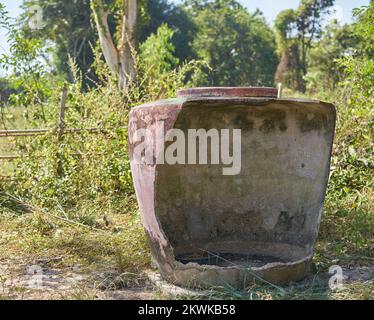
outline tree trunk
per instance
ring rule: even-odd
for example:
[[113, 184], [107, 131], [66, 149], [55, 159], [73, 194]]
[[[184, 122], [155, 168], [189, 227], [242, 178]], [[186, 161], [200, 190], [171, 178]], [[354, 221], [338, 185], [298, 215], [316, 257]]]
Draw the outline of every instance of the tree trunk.
[[135, 39], [137, 19], [138, 15], [137, 0], [124, 0], [124, 7], [125, 13], [123, 17], [122, 28], [121, 46], [119, 50], [120, 62], [121, 67], [119, 76], [120, 86], [123, 88], [127, 88], [130, 82], [135, 80], [136, 76], [135, 61], [135, 45], [136, 39]]
[[301, 62], [300, 61], [300, 49], [298, 45], [299, 44], [294, 43], [291, 48], [293, 63], [292, 61], [293, 66], [293, 70], [295, 71], [294, 79], [295, 83], [294, 89], [295, 89], [300, 92], [304, 93], [305, 91], [305, 82], [303, 76], [303, 67]]
[[123, 0], [124, 11], [124, 15], [122, 19], [122, 28], [121, 42], [117, 48], [114, 42], [108, 24], [108, 18], [109, 14], [103, 4], [102, 0], [91, 0], [91, 7], [93, 11], [96, 25], [98, 31], [100, 44], [106, 61], [112, 74], [116, 76], [118, 80], [120, 89], [127, 91], [130, 83], [136, 79], [135, 56], [135, 36], [138, 13], [137, 0]]

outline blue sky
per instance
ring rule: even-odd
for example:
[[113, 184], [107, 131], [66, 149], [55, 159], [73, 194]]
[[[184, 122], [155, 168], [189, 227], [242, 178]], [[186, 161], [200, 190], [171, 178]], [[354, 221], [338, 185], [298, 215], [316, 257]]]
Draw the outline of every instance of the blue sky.
[[[301, 0], [237, 0], [251, 11], [254, 11], [257, 7], [263, 12], [268, 22], [272, 24], [278, 13], [283, 10], [289, 8], [296, 8]], [[337, 18], [343, 22], [350, 22], [352, 19], [352, 9], [360, 6], [369, 4], [370, 0], [336, 0], [336, 12], [332, 18]], [[6, 5], [7, 10], [12, 17], [17, 17], [21, 12], [20, 6], [23, 0], [0, 0], [0, 2]], [[8, 46], [6, 42], [6, 37], [2, 29], [0, 31], [0, 53], [6, 52], [8, 50]], [[178, 3], [183, 0], [172, 0], [172, 2]]]
[[[251, 11], [255, 11], [258, 7], [264, 14], [269, 23], [273, 22], [280, 11], [290, 8], [297, 8], [301, 0], [237, 0], [242, 4]], [[336, 14], [339, 19], [345, 22], [350, 22], [352, 19], [352, 9], [358, 7], [369, 4], [371, 0], [336, 0], [335, 2], [337, 14]], [[178, 3], [182, 2], [182, 0], [175, 0], [172, 2]]]

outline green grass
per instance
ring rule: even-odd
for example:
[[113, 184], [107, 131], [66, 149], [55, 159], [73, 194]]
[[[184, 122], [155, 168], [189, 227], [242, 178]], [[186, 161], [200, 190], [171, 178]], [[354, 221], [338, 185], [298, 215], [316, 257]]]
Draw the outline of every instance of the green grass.
[[369, 300], [373, 299], [374, 285], [374, 281], [373, 280], [362, 283], [357, 283], [344, 284], [343, 288], [338, 290], [331, 290], [328, 285], [328, 277], [315, 275], [301, 282], [283, 286], [280, 291], [273, 287], [260, 284], [254, 284], [243, 291], [238, 291], [232, 288], [223, 287], [210, 290], [208, 294], [201, 296], [181, 296], [177, 299], [214, 299], [237, 300]]
[[[0, 196], [0, 262], [16, 261], [19, 265], [32, 263], [37, 259], [47, 259], [53, 257], [63, 258], [55, 267], [62, 268], [77, 264], [88, 273], [100, 270], [115, 270], [120, 277], [116, 277], [109, 285], [119, 288], [143, 285], [142, 272], [150, 266], [150, 253], [137, 210], [134, 195], [123, 192], [115, 193], [108, 186], [99, 187], [98, 175], [93, 171], [83, 179], [80, 175], [76, 177], [82, 185], [82, 192], [77, 189], [70, 190], [71, 186], [66, 180], [66, 194], [62, 193], [61, 204], [38, 195], [19, 201], [5, 195]], [[337, 264], [343, 267], [351, 267], [374, 266], [374, 194], [372, 186], [374, 177], [371, 166], [362, 166], [346, 151], [353, 142], [360, 159], [370, 158], [370, 150], [366, 138], [352, 139], [368, 129], [359, 127], [360, 122], [366, 123], [364, 119], [356, 124], [345, 114], [346, 109], [337, 109], [340, 113], [334, 152], [336, 170], [330, 181], [330, 185], [325, 204], [325, 210], [317, 243], [313, 269], [314, 275], [303, 281], [279, 289], [260, 283], [255, 283], [244, 292], [239, 292], [230, 288], [215, 288], [207, 298], [250, 299], [374, 299], [374, 280], [346, 284], [343, 290], [331, 291], [328, 287], [328, 270], [331, 265]], [[15, 140], [0, 138], [0, 154], [7, 154], [28, 146], [31, 138], [22, 138]], [[34, 126], [28, 123], [18, 109], [7, 109], [8, 114], [14, 112], [13, 116], [8, 116], [4, 127], [21, 129]], [[95, 294], [89, 287], [79, 286], [69, 297], [77, 299], [95, 299]], [[13, 194], [23, 194], [16, 183], [12, 188], [0, 181], [0, 187]], [[1, 164], [1, 173], [12, 174], [12, 164]], [[45, 192], [51, 182], [47, 180], [45, 185], [40, 186], [41, 192]], [[22, 202], [29, 202], [37, 208], [31, 209]], [[23, 294], [21, 288], [14, 288], [15, 292], [19, 292], [19, 296]], [[0, 291], [0, 299], [9, 298]], [[88, 137], [86, 143], [92, 146], [92, 141]], [[37, 183], [39, 179], [37, 175], [32, 183]], [[73, 205], [69, 205], [72, 196], [74, 196]], [[45, 201], [46, 207], [39, 208]], [[117, 170], [109, 174], [116, 175]], [[107, 187], [110, 191], [102, 191]], [[193, 299], [197, 297], [183, 297]], [[363, 113], [364, 118], [369, 116]]]
[[[78, 208], [51, 211], [43, 210], [30, 211], [27, 205], [3, 195], [0, 199], [0, 261], [16, 261], [20, 264], [31, 264], [37, 259], [47, 259], [53, 257], [62, 257], [55, 267], [66, 267], [77, 264], [87, 273], [103, 270], [116, 270], [118, 275], [125, 275], [125, 278], [118, 277], [110, 283], [111, 290], [143, 285], [142, 272], [150, 267], [150, 254], [146, 239], [134, 201], [123, 200], [123, 206], [120, 206], [121, 200], [110, 197], [99, 199], [93, 203], [82, 202]], [[315, 254], [313, 270], [314, 275], [301, 282], [278, 288], [264, 284], [259, 281], [243, 291], [237, 291], [232, 288], [216, 288], [203, 298], [216, 299], [276, 300], [335, 299], [373, 299], [374, 281], [346, 283], [343, 290], [333, 291], [328, 288], [328, 270], [331, 265], [337, 264], [344, 267], [372, 266], [374, 258], [371, 215], [372, 205], [372, 195], [369, 191], [360, 198], [348, 197], [338, 202], [332, 197], [327, 197], [325, 213]], [[80, 286], [68, 297], [75, 299], [95, 299], [95, 291], [90, 287]], [[61, 217], [65, 217], [74, 222], [82, 223], [84, 227], [52, 217], [49, 213]], [[196, 299], [197, 297], [188, 296], [179, 298]]]
[[[108, 213], [106, 217], [98, 210], [95, 215], [91, 213], [90, 219], [84, 218], [85, 212], [79, 218], [76, 212], [48, 212], [44, 210], [31, 210], [27, 205], [3, 194], [0, 198], [0, 264], [5, 263], [12, 266], [33, 265], [38, 261], [51, 261], [47, 267], [59, 270], [65, 270], [77, 265], [81, 274], [93, 275], [99, 272], [113, 272], [113, 279], [107, 288], [95, 288], [96, 279], [86, 283], [80, 284], [65, 298], [79, 299], [86, 295], [86, 299], [93, 298], [96, 291], [110, 290], [141, 286], [144, 281], [142, 277], [142, 270], [150, 267], [150, 255], [144, 231], [139, 218], [139, 213], [135, 211], [129, 212], [124, 201], [123, 213], [114, 212]], [[8, 296], [2, 293], [2, 298], [22, 297], [12, 289]], [[16, 278], [22, 276], [22, 271], [15, 271], [12, 277]], [[108, 204], [101, 199], [101, 206]], [[75, 223], [80, 221], [81, 225]]]
[[[124, 270], [133, 272], [149, 265], [150, 260], [144, 232], [137, 212], [122, 214], [116, 213], [110, 216], [110, 224], [106, 223], [108, 218], [103, 219], [103, 215], [99, 212], [91, 218], [90, 222], [79, 225], [74, 223], [85, 219], [65, 219], [65, 215], [54, 211], [53, 215], [46, 211], [34, 211], [2, 194], [0, 198], [0, 244], [0, 260], [19, 258], [29, 262], [33, 261], [37, 258], [45, 258], [58, 256], [63, 258], [64, 264], [79, 263], [88, 267], [92, 267], [96, 265], [111, 265], [120, 271]], [[66, 220], [63, 220], [56, 217], [61, 217]]]

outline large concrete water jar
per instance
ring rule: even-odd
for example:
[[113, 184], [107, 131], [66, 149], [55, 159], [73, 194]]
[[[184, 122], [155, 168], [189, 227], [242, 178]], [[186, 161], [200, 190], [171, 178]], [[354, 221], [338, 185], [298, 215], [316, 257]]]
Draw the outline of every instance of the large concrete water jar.
[[[303, 279], [309, 272], [323, 209], [323, 205], [329, 174], [331, 153], [335, 129], [336, 113], [333, 104], [313, 100], [277, 98], [277, 90], [272, 88], [196, 88], [181, 91], [177, 98], [150, 103], [134, 108], [129, 115], [129, 145], [132, 173], [142, 219], [150, 244], [152, 255], [162, 277], [173, 284], [190, 287], [205, 287], [230, 285], [240, 289], [255, 279], [279, 284]], [[220, 149], [218, 164], [213, 144], [212, 128], [219, 133], [228, 133], [231, 142], [228, 155], [239, 152], [240, 167], [228, 174], [222, 174], [228, 166]], [[207, 144], [203, 143], [204, 135], [196, 139], [196, 149], [207, 147], [207, 160], [213, 160], [204, 164], [188, 161], [194, 158], [199, 159], [202, 150], [192, 150], [189, 138], [189, 132], [195, 132], [199, 129], [205, 129]], [[183, 143], [185, 148], [175, 148], [178, 138], [184, 135], [186, 139]], [[167, 153], [169, 157], [174, 156], [174, 162], [164, 158]], [[223, 135], [218, 137], [223, 148]], [[168, 136], [171, 129], [178, 129]], [[235, 137], [234, 132], [241, 134]]]

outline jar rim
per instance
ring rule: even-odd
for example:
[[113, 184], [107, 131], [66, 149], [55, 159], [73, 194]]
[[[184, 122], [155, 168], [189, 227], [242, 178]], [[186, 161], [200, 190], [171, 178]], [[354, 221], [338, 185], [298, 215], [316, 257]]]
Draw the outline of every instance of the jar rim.
[[255, 97], [278, 98], [278, 89], [271, 87], [198, 87], [196, 88], [191, 88], [185, 89], [178, 91], [178, 97]]

